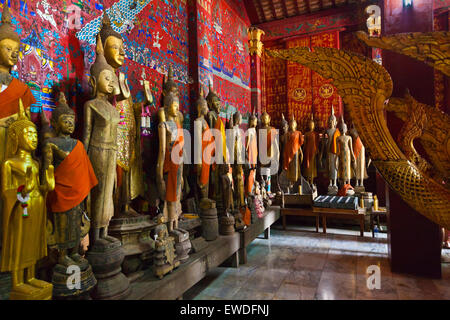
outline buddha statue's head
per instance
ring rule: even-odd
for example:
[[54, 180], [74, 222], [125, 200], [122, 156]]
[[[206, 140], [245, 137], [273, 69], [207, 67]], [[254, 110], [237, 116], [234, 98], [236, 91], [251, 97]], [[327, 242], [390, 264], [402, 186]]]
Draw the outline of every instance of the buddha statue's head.
[[308, 127], [309, 131], [312, 131], [310, 132], [314, 131], [315, 127], [315, 124], [313, 114], [311, 114], [311, 116], [308, 122]]
[[201, 86], [199, 97], [196, 103], [198, 117], [204, 116], [206, 115], [208, 111], [208, 107], [206, 99], [204, 97], [203, 89]]
[[36, 125], [32, 122], [29, 119], [25, 114], [23, 104], [21, 99], [19, 99], [19, 116], [17, 120], [12, 123], [8, 129], [8, 138], [11, 143], [11, 151], [13, 155], [17, 153], [18, 150], [24, 150], [30, 152], [34, 151], [37, 147], [38, 143], [38, 135]]
[[240, 112], [238, 111], [236, 111], [233, 115], [233, 125], [236, 126], [236, 125], [239, 126], [241, 124], [242, 120], [242, 116]]
[[249, 118], [249, 127], [252, 128], [256, 128], [258, 119], [257, 118], [255, 114], [253, 113], [252, 113]]
[[166, 112], [169, 117], [177, 117], [178, 113], [179, 105], [179, 100], [178, 96], [173, 92], [168, 93], [170, 94], [165, 95], [163, 101]]
[[109, 96], [115, 91], [118, 86], [118, 80], [115, 74], [114, 70], [111, 65], [108, 64], [104, 56], [104, 54], [101, 37], [98, 34], [97, 39], [96, 53], [97, 51], [96, 59], [94, 63], [90, 69], [91, 75], [90, 80], [90, 84], [93, 90], [93, 95], [96, 96], [100, 93], [105, 96]]
[[209, 83], [209, 90], [208, 94], [206, 98], [208, 105], [209, 108], [217, 113], [220, 113], [221, 106], [221, 102], [219, 97], [218, 96], [214, 91], [212, 87], [211, 83]]
[[347, 125], [344, 123], [342, 123], [340, 130], [343, 135], [346, 135], [348, 128], [347, 130]]
[[331, 110], [331, 114], [329, 118], [328, 119], [328, 124], [329, 128], [335, 128], [337, 123], [337, 121], [336, 117], [334, 113], [334, 108], [332, 105]]
[[3, 5], [3, 11], [1, 19], [2, 23], [0, 27], [0, 72], [10, 72], [11, 68], [17, 63], [19, 54], [20, 46], [20, 39], [17, 33], [15, 32], [11, 22], [11, 18], [9, 10], [7, 3]]
[[261, 116], [261, 122], [264, 127], [266, 127], [270, 125], [270, 123], [271, 119], [269, 114], [268, 114], [265, 110]]
[[70, 135], [74, 132], [75, 126], [75, 113], [68, 105], [64, 93], [60, 92], [57, 106], [52, 114], [51, 123], [56, 132], [57, 135], [63, 134], [64, 135]]
[[125, 53], [123, 41], [122, 36], [112, 28], [110, 20], [106, 11], [103, 13], [102, 27], [99, 33], [100, 33], [101, 40], [104, 46], [104, 55], [108, 64], [112, 66], [115, 70], [116, 69], [120, 68], [123, 64], [125, 60]]
[[284, 114], [283, 112], [282, 115], [281, 126], [283, 134], [286, 134], [288, 132], [289, 128], [289, 124], [287, 120], [285, 119]]
[[291, 119], [289, 122], [289, 130], [292, 131], [296, 131], [297, 127], [297, 123], [293, 115]]
[[162, 93], [163, 95], [164, 96], [172, 92], [176, 95], [180, 94], [179, 93], [178, 91], [178, 87], [176, 84], [174, 80], [174, 75], [173, 68], [170, 64], [167, 76], [168, 77], [164, 76], [163, 91]]

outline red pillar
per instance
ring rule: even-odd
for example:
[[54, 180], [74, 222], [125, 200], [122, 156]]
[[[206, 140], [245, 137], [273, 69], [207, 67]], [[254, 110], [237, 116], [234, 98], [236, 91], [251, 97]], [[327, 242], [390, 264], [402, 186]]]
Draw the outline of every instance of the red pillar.
[[[386, 186], [386, 203], [388, 210], [388, 237], [389, 255], [392, 272], [401, 272], [432, 277], [441, 277], [439, 226], [426, 218], [407, 205], [393, 190]], [[413, 96], [420, 102], [434, 105], [434, 70], [423, 63], [399, 54], [383, 50], [383, 65], [392, 77], [394, 87], [393, 96], [402, 97], [407, 87]], [[404, 7], [403, 0], [385, 0], [384, 5], [382, 34], [387, 35], [405, 32], [427, 32], [433, 30], [433, 1], [413, 1], [412, 6]], [[388, 114], [387, 118], [388, 126], [395, 140], [396, 139], [403, 122], [392, 114]]]
[[249, 48], [251, 64], [251, 100], [252, 112], [256, 112], [260, 114], [262, 113], [261, 106], [262, 95], [261, 92], [261, 57], [263, 49], [263, 44], [261, 41], [261, 37], [265, 32], [255, 27], [251, 27], [248, 29], [249, 43]]

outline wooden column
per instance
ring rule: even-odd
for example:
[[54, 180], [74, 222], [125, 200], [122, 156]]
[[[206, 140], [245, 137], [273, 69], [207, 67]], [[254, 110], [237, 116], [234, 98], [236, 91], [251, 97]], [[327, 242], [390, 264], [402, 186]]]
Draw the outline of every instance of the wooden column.
[[[441, 277], [440, 245], [439, 236], [439, 226], [426, 218], [408, 206], [393, 190], [386, 186], [386, 204], [388, 208], [388, 234], [389, 256], [393, 272], [401, 272], [433, 277]], [[393, 96], [402, 97], [407, 87], [413, 96], [419, 101], [434, 106], [434, 73], [432, 68], [420, 62], [399, 54], [383, 50], [383, 65], [392, 77], [394, 87]], [[403, 7], [403, 0], [385, 0], [383, 8], [383, 19], [382, 34], [386, 35], [407, 32], [428, 32], [433, 30], [433, 1], [413, 1], [413, 6]], [[396, 139], [403, 122], [388, 112], [387, 118], [388, 126], [395, 140]]]

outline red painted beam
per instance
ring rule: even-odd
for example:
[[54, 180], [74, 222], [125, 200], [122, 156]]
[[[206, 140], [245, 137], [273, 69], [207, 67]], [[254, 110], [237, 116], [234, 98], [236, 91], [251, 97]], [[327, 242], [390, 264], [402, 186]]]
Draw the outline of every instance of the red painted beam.
[[[243, 0], [245, 8], [246, 8], [247, 14], [252, 25], [259, 23], [260, 23], [255, 5], [253, 1], [254, 0]], [[259, 0], [255, 0], [257, 1]]]

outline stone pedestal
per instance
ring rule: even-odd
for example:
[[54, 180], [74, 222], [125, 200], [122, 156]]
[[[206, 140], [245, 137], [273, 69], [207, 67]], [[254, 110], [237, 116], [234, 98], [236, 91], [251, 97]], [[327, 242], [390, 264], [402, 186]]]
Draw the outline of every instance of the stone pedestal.
[[220, 217], [219, 222], [220, 223], [219, 228], [219, 233], [222, 235], [230, 235], [234, 233], [235, 232], [234, 223], [235, 225], [235, 220], [233, 216], [231, 215], [225, 216], [227, 215]]
[[125, 256], [124, 251], [119, 240], [114, 241], [110, 241], [103, 239], [98, 239], [87, 253], [86, 257], [92, 267], [95, 277], [97, 280], [97, 285], [93, 290], [91, 295], [93, 299], [113, 300], [118, 300], [126, 298], [130, 292], [130, 284], [128, 279], [121, 271], [121, 266]]
[[216, 206], [215, 202], [208, 199], [210, 201], [201, 200], [200, 205], [200, 209], [202, 224], [202, 235], [206, 241], [213, 241], [218, 237], [219, 233], [218, 218]]
[[122, 267], [123, 272], [128, 276], [133, 277], [133, 274], [145, 268], [151, 264], [154, 246], [154, 241], [151, 237], [151, 228], [155, 226], [148, 215], [141, 215], [131, 211], [114, 218], [110, 221], [108, 232], [111, 236], [118, 239], [122, 243], [122, 247], [125, 257]]
[[[93, 273], [92, 268], [88, 263], [86, 259], [84, 262], [68, 267], [58, 264], [53, 269], [52, 283], [53, 285], [53, 298], [56, 299], [72, 300], [88, 296], [88, 293], [94, 288], [97, 283], [97, 281]], [[75, 272], [80, 272], [80, 277], [77, 279]], [[74, 282], [80, 280], [79, 285]]]

